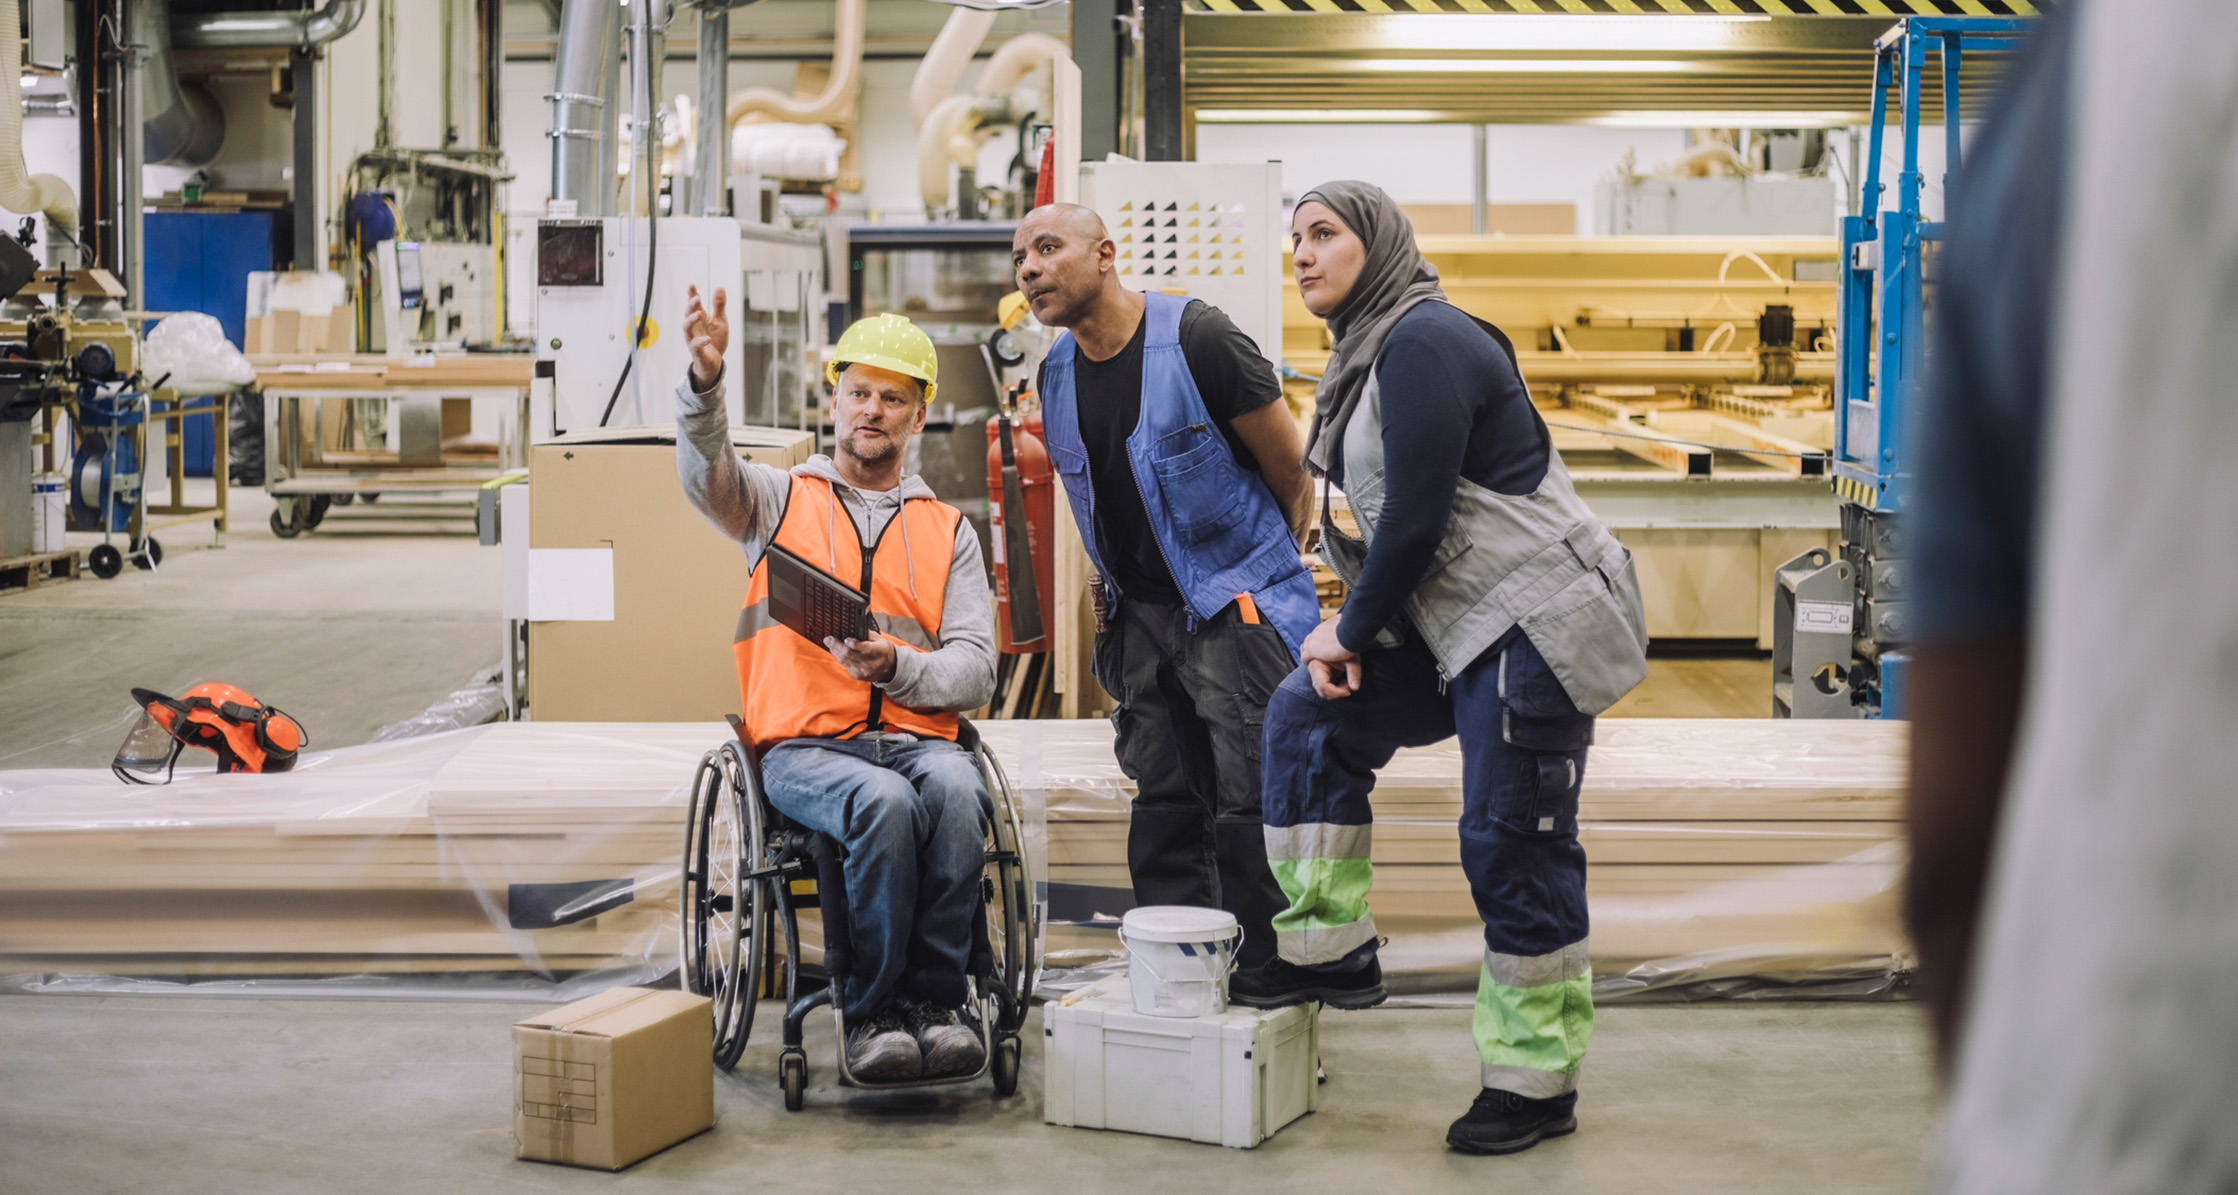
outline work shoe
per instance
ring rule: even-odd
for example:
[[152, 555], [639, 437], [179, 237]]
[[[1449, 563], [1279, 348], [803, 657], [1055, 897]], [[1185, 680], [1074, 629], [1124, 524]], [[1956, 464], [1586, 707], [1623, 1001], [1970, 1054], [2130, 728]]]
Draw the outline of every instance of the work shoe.
[[1333, 972], [1305, 968], [1276, 956], [1261, 968], [1237, 971], [1230, 980], [1230, 1002], [1252, 1008], [1277, 1008], [1315, 1001], [1340, 1009], [1366, 1009], [1383, 1003], [1387, 995], [1378, 963], [1372, 956], [1364, 967], [1351, 971]]
[[904, 1082], [920, 1078], [925, 1063], [916, 1036], [907, 1026], [897, 1002], [889, 1002], [884, 1008], [848, 1027], [846, 1045], [848, 1069], [853, 1078], [860, 1081], [881, 1083]]
[[1575, 1091], [1547, 1099], [1534, 1099], [1500, 1089], [1484, 1088], [1473, 1103], [1471, 1109], [1450, 1127], [1446, 1143], [1452, 1148], [1465, 1153], [1499, 1155], [1524, 1151], [1544, 1139], [1573, 1133], [1577, 1127], [1574, 1111], [1577, 1097]]
[[943, 1008], [924, 1001], [909, 999], [901, 1002], [903, 1025], [913, 1034], [923, 1058], [922, 1076], [926, 1078], [942, 1078], [969, 1075], [977, 1072], [986, 1060], [986, 1047], [973, 1021], [956, 1009]]

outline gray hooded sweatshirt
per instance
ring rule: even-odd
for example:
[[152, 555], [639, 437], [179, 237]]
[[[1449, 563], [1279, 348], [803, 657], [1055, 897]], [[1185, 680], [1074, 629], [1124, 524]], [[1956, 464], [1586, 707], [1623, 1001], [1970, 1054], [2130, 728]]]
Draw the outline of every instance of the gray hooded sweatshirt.
[[[889, 699], [919, 712], [967, 711], [988, 703], [995, 689], [993, 608], [978, 538], [969, 520], [959, 520], [946, 585], [938, 647], [932, 651], [897, 650], [894, 678], [882, 685]], [[707, 392], [694, 392], [688, 378], [677, 387], [678, 463], [683, 492], [696, 509], [724, 534], [741, 544], [752, 568], [777, 530], [791, 490], [788, 472], [773, 467], [741, 463], [730, 441], [720, 376]], [[830, 457], [819, 453], [791, 471], [830, 481], [863, 542], [873, 545], [907, 498], [935, 496], [919, 476], [909, 474], [891, 491], [866, 491], [844, 482]]]

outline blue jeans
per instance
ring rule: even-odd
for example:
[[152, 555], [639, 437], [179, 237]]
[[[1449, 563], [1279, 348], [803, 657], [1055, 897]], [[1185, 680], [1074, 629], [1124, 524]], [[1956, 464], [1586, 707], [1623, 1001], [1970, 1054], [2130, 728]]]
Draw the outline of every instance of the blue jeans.
[[972, 755], [946, 740], [838, 740], [809, 738], [786, 741], [767, 751], [761, 765], [769, 801], [794, 822], [837, 839], [848, 851], [844, 865], [854, 957], [842, 1011], [851, 1019], [879, 1011], [898, 990], [943, 1007], [961, 1007], [968, 994], [966, 981], [991, 803]]

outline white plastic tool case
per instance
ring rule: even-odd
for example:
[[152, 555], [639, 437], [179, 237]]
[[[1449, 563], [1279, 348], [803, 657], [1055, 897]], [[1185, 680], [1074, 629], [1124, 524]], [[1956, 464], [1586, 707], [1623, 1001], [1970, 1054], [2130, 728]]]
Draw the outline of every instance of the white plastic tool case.
[[1237, 1009], [1192, 1019], [1144, 1015], [1133, 1010], [1126, 976], [1118, 976], [1045, 1007], [1045, 1120], [1050, 1124], [1134, 1132], [1249, 1149], [1318, 1105], [1318, 1006], [1309, 1004], [1276, 1010]]

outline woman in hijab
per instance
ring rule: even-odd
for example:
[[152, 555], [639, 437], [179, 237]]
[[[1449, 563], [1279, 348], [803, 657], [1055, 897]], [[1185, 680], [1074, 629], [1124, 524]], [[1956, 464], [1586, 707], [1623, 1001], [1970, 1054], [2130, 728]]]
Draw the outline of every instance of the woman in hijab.
[[1266, 1007], [1317, 999], [1338, 1007], [1367, 1007], [1383, 998], [1375, 925], [1367, 907], [1373, 778], [1399, 748], [1459, 738], [1463, 754], [1462, 860], [1486, 934], [1474, 1024], [1484, 1091], [1448, 1132], [1448, 1145], [1472, 1153], [1510, 1153], [1575, 1130], [1576, 1083], [1592, 1026], [1584, 857], [1577, 835], [1578, 796], [1595, 717], [1645, 676], [1644, 618], [1629, 554], [1579, 500], [1502, 333], [1450, 304], [1397, 204], [1377, 186], [1344, 180], [1307, 192], [1293, 211], [1294, 269], [1304, 304], [1329, 323], [1335, 346], [1320, 384], [1308, 466], [1347, 496], [1360, 536], [1338, 530], [1323, 503], [1322, 554], [1350, 587], [1344, 607], [1305, 639], [1299, 668], [1277, 689], [1265, 717], [1265, 820], [1269, 859], [1291, 905], [1275, 919], [1280, 958], [1261, 972], [1236, 977], [1236, 1001]]

